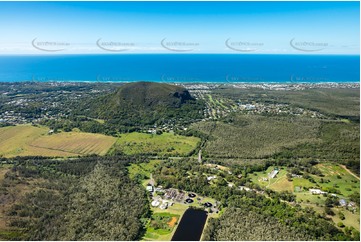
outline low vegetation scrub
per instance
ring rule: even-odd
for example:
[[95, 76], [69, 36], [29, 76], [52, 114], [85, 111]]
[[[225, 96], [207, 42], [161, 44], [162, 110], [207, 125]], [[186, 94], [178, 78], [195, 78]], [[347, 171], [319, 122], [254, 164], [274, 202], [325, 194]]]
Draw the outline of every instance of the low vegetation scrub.
[[209, 135], [209, 139], [205, 146], [205, 154], [211, 157], [234, 158], [260, 158], [270, 156], [279, 151], [284, 147], [293, 147], [299, 144], [310, 142], [314, 142], [318, 139], [317, 134], [320, 123], [316, 120], [296, 118], [291, 119], [270, 117], [254, 116], [234, 115], [234, 117], [230, 117], [224, 122], [218, 122], [214, 124], [211, 122], [204, 122], [196, 124], [191, 127]]

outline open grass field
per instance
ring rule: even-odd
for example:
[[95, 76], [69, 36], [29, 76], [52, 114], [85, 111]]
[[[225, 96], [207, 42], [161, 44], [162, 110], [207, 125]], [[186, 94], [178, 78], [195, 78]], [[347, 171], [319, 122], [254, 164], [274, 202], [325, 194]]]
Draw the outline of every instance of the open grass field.
[[[300, 187], [301, 191], [296, 193], [298, 198], [304, 200], [308, 199], [308, 194], [305, 198], [302, 192], [309, 193], [307, 189], [313, 187], [317, 187], [322, 190], [326, 191], [331, 188], [335, 188], [339, 191], [338, 196], [343, 197], [347, 197], [354, 192], [359, 191], [360, 187], [360, 183], [358, 179], [352, 174], [351, 174], [341, 166], [337, 164], [331, 163], [320, 163], [315, 166], [323, 173], [324, 177], [313, 175], [309, 175], [314, 179], [316, 183], [311, 183], [308, 179], [300, 178], [292, 178], [292, 181], [288, 181], [286, 176], [287, 172], [285, 167], [280, 167], [279, 166], [280, 170], [276, 177], [267, 181], [263, 181], [262, 178], [268, 178], [268, 174], [272, 171], [274, 167], [270, 167], [264, 172], [256, 172], [251, 175], [252, 181], [253, 182], [261, 186], [269, 188], [276, 191], [289, 191], [293, 192], [296, 187]], [[325, 181], [330, 180], [327, 182], [321, 182], [321, 178]], [[311, 197], [315, 197], [312, 194]]]
[[326, 199], [327, 198], [322, 195], [314, 195], [307, 191], [303, 191], [305, 192], [300, 192], [296, 193], [296, 198], [297, 202], [300, 202], [306, 205], [324, 205]]
[[55, 156], [71, 156], [71, 153], [62, 151], [46, 149], [38, 147], [34, 147], [29, 144], [39, 138], [48, 134], [48, 128], [29, 126], [31, 125], [20, 125], [18, 126], [12, 126], [8, 127], [0, 128], [0, 155], [6, 157], [23, 156], [32, 155]]
[[157, 165], [159, 165], [160, 161], [161, 160], [151, 160], [147, 163], [141, 163], [139, 164], [135, 163], [131, 163], [128, 167], [129, 176], [132, 180], [133, 179], [138, 175], [140, 175], [147, 179], [151, 178], [150, 177], [150, 175], [154, 170]]
[[360, 191], [360, 181], [342, 167], [336, 164], [330, 163], [322, 163], [315, 166], [325, 175], [324, 179], [331, 181], [326, 183], [320, 183], [320, 177], [314, 176], [315, 181], [320, 185], [321, 189], [326, 190], [329, 188], [335, 188], [340, 191], [340, 194], [345, 197], [349, 196], [351, 194], [356, 191]]
[[[272, 172], [275, 167], [270, 167], [264, 172], [256, 172], [251, 175], [252, 181], [254, 183], [260, 185], [260, 186], [269, 188], [276, 191], [288, 191], [293, 192], [294, 188], [294, 186], [292, 182], [288, 181], [286, 176], [287, 172], [284, 167], [279, 167], [279, 172], [276, 176], [275, 178], [269, 178], [268, 174]], [[263, 180], [263, 178], [265, 178], [268, 180]]]
[[[332, 208], [332, 211], [336, 214], [333, 216], [327, 216], [332, 219], [333, 222], [337, 225], [338, 222], [342, 222], [345, 226], [352, 227], [359, 231], [360, 229], [360, 215], [359, 211], [354, 213], [351, 212], [343, 208]], [[306, 204], [301, 204], [302, 207], [309, 207], [315, 210], [317, 213], [322, 214], [324, 211], [324, 207], [318, 206], [314, 204], [304, 205]], [[345, 219], [343, 220], [342, 221], [338, 215], [340, 211], [341, 212], [345, 215]], [[322, 200], [322, 195], [321, 198]]]
[[173, 205], [169, 207], [165, 210], [163, 210], [157, 207], [151, 207], [152, 212], [153, 210], [153, 216], [154, 218], [154, 214], [167, 214], [171, 215], [177, 219], [177, 220], [173, 227], [170, 227], [168, 223], [172, 222], [172, 217], [171, 219], [167, 221], [167, 219], [165, 222], [168, 226], [171, 231], [169, 232], [160, 230], [156, 231], [151, 225], [151, 220], [148, 224], [146, 233], [142, 239], [142, 240], [149, 241], [170, 241], [172, 237], [176, 230], [180, 220], [184, 213], [188, 208], [189, 206], [188, 204], [184, 204], [174, 203]]
[[161, 212], [153, 213], [152, 217], [147, 227], [146, 233], [143, 238], [143, 240], [153, 240], [170, 241], [174, 233], [176, 225], [179, 223], [179, 219], [181, 215], [162, 211], [164, 212]]
[[[274, 167], [270, 167], [264, 172], [254, 172], [251, 176], [252, 181], [260, 186], [269, 188], [276, 191], [288, 191], [293, 192], [296, 196], [296, 201], [303, 207], [310, 207], [320, 214], [324, 213], [324, 209], [326, 197], [322, 195], [314, 195], [309, 192], [307, 188], [316, 187], [324, 191], [331, 188], [335, 188], [340, 192], [336, 195], [340, 198], [344, 198], [348, 201], [348, 196], [351, 194], [360, 190], [360, 183], [358, 178], [343, 167], [334, 163], [320, 163], [315, 166], [321, 171], [324, 176], [322, 177], [314, 175], [309, 175], [314, 179], [316, 183], [312, 183], [308, 179], [302, 178], [292, 178], [292, 181], [288, 181], [286, 176], [287, 172], [282, 166], [279, 173], [274, 179], [269, 179], [268, 177], [268, 173], [272, 171]], [[341, 207], [336, 207], [332, 208], [336, 215], [330, 217], [336, 225], [340, 221], [346, 226], [351, 226], [359, 230], [360, 218], [360, 213], [359, 208], [353, 213]], [[345, 215], [345, 219], [341, 221], [338, 215], [340, 211]], [[295, 190], [296, 186], [300, 188], [300, 192]], [[328, 182], [321, 182], [321, 177], [324, 181], [328, 179]], [[263, 181], [262, 178], [267, 178], [269, 181]]]
[[68, 132], [66, 133], [61, 133], [53, 135], [47, 135], [36, 139], [30, 143], [31, 146], [67, 152], [78, 154], [92, 154], [105, 155], [107, 152], [115, 142], [116, 138], [100, 134], [85, 133], [79, 132]]
[[48, 135], [49, 128], [43, 127], [36, 127], [29, 125], [19, 125], [17, 126], [13, 126], [0, 128], [0, 156], [8, 157], [23, 156], [58, 156], [65, 157], [92, 154], [104, 155], [109, 150], [116, 140], [116, 138], [103, 135], [79, 132], [71, 132]]
[[166, 210], [163, 210], [158, 207], [152, 207], [152, 211], [155, 213], [159, 213], [166, 212], [168, 213], [180, 215], [180, 218], [189, 207], [189, 205], [187, 204], [174, 203], [171, 207], [170, 205]]
[[[332, 220], [337, 224], [338, 222], [342, 222], [345, 226], [351, 226], [356, 229], [359, 230], [360, 230], [360, 213], [358, 212], [353, 213], [343, 208], [334, 208], [332, 209], [336, 215], [334, 216], [332, 216]], [[342, 212], [345, 216], [346, 219], [342, 220], [341, 220], [339, 216], [338, 217], [339, 212]]]
[[275, 182], [268, 187], [271, 189], [277, 191], [286, 191], [293, 192], [294, 188], [293, 183], [287, 180], [287, 177], [284, 175], [277, 178]]
[[309, 180], [302, 178], [292, 178], [294, 187], [299, 187], [300, 189], [305, 188], [313, 187], [315, 184], [310, 182]]
[[10, 156], [15, 156], [25, 152], [29, 149], [28, 143], [37, 138], [47, 133], [46, 129], [30, 126], [24, 125], [18, 126], [12, 126], [0, 128], [0, 155], [7, 157]]
[[200, 139], [195, 137], [189, 137], [178, 135], [171, 133], [164, 133], [160, 135], [152, 134], [148, 134], [142, 133], [135, 132], [127, 134], [122, 134], [120, 138], [119, 137], [110, 152], [119, 151], [129, 155], [138, 154], [147, 154], [168, 155], [172, 155], [176, 156], [179, 155], [183, 156], [188, 154], [195, 149], [200, 141]]
[[[337, 225], [338, 222], [342, 222], [345, 226], [352, 227], [359, 231], [360, 231], [360, 212], [359, 210], [353, 213], [354, 212], [349, 211], [344, 208], [339, 207], [335, 207], [331, 210], [336, 214], [333, 216], [327, 216]], [[303, 207], [307, 207], [311, 208], [317, 212], [317, 213], [322, 214], [324, 213], [324, 208], [323, 204], [325, 199], [323, 196], [318, 196], [320, 197], [308, 194], [306, 195], [305, 193], [305, 197], [301, 196], [299, 197], [303, 199], [307, 199], [312, 200], [308, 203], [305, 202], [301, 203], [302, 208]], [[341, 220], [339, 216], [339, 212], [341, 212], [345, 215], [345, 219]], [[323, 205], [320, 205], [322, 206], [314, 204], [317, 202]]]

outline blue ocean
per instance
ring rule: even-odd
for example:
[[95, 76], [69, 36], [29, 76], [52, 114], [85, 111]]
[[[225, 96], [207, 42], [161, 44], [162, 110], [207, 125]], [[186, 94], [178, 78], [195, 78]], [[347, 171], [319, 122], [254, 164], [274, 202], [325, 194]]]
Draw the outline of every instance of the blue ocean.
[[120, 55], [64, 55], [22, 56], [18, 55], [8, 56], [0, 56], [0, 82], [25, 81], [87, 81], [110, 82], [127, 82], [143, 80], [147, 81], [168, 82], [273, 82], [281, 83], [286, 82], [318, 83], [323, 82], [360, 82], [360, 56], [320, 55], [249, 55], [227, 54], [124, 54]]

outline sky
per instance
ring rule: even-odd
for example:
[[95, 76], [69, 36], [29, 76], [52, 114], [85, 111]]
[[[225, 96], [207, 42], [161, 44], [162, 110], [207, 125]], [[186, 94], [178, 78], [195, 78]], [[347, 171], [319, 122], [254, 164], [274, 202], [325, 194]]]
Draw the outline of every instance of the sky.
[[218, 53], [241, 54], [360, 54], [360, 2], [352, 2], [0, 2], [0, 54], [102, 54], [157, 53]]

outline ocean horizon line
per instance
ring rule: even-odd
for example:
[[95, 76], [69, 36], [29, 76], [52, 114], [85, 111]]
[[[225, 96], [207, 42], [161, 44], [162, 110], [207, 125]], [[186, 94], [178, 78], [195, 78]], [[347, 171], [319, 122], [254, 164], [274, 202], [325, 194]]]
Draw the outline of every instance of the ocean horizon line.
[[356, 56], [361, 57], [360, 53], [356, 54], [352, 54], [342, 53], [341, 54], [335, 53], [334, 54], [330, 53], [283, 53], [285, 54], [277, 53], [246, 53], [242, 52], [242, 53], [237, 52], [231, 53], [116, 53], [110, 52], [108, 53], [56, 53], [58, 54], [50, 53], [20, 53], [4, 54], [0, 53], [0, 57], [21, 56], [33, 56], [31, 57], [40, 56], [48, 57], [53, 56], [83, 56], [81, 55], [88, 56], [115, 56], [138, 55], [228, 55], [251, 56], [259, 56], [263, 55], [272, 56]]
[[233, 82], [223, 81], [204, 81], [194, 82], [190, 81], [178, 82], [166, 81], [146, 80], [124, 81], [99, 81], [93, 80], [95, 81], [87, 80], [49, 80], [45, 81], [31, 80], [22, 80], [20, 81], [0, 81], [0, 83], [29, 83], [113, 83], [111, 84], [118, 83], [123, 83], [146, 82], [166, 83], [177, 84], [256, 84], [261, 85], [259, 84], [279, 85], [283, 84], [284, 85], [300, 84], [305, 85], [310, 85], [333, 84], [345, 84], [343, 85], [352, 84], [360, 84], [360, 81], [340, 81], [318, 82], [301, 82], [293, 81], [295, 82], [289, 81], [264, 81], [260, 82], [254, 81]]

